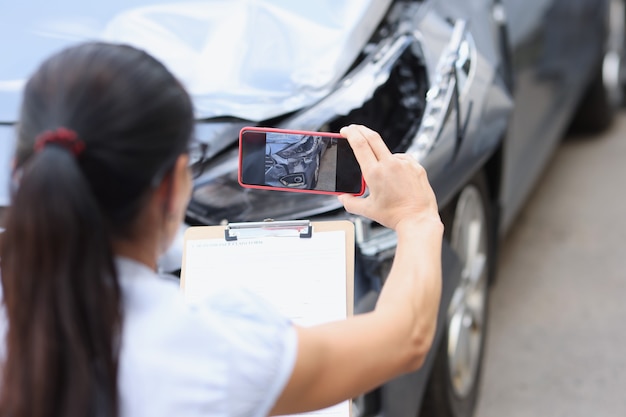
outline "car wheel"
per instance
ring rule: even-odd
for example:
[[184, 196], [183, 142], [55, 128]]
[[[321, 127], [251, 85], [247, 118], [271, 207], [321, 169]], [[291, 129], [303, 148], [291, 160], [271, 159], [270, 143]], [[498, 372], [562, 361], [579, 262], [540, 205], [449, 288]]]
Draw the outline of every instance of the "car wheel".
[[461, 260], [462, 272], [461, 280], [453, 295], [448, 309], [446, 329], [439, 347], [425, 396], [421, 416], [468, 417], [472, 415], [477, 400], [486, 333], [486, 324], [489, 289], [488, 282], [490, 263], [488, 258], [491, 254], [489, 240], [491, 235], [492, 219], [489, 212], [486, 182], [482, 173], [467, 184], [461, 191], [455, 201], [442, 215], [446, 228], [446, 236]]
[[611, 0], [609, 4], [609, 18], [607, 42], [607, 51], [604, 58], [603, 65], [603, 76], [609, 97], [610, 102], [614, 108], [618, 108], [626, 104], [626, 5], [624, 0]]
[[602, 66], [598, 66], [594, 76], [585, 93], [580, 103], [570, 127], [571, 131], [577, 133], [595, 133], [600, 132], [608, 127], [612, 122], [616, 107], [612, 102], [608, 93], [605, 85]]

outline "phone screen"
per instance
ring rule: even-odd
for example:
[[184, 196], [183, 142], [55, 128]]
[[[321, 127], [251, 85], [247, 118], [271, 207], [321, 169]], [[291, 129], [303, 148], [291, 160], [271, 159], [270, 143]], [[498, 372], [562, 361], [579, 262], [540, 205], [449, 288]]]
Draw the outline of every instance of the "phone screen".
[[267, 188], [298, 191], [307, 191], [323, 193], [339, 193], [362, 194], [364, 189], [361, 171], [357, 161], [347, 140], [339, 135], [315, 132], [297, 132], [274, 129], [263, 130], [243, 129], [240, 135], [240, 181], [243, 186], [255, 186], [259, 188]]

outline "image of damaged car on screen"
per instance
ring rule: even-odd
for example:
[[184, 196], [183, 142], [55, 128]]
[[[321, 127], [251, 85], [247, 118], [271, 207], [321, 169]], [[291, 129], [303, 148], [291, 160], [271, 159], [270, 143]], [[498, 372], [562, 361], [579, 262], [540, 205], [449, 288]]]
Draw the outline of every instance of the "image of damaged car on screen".
[[[534, 2], [519, 0], [324, 0], [305, 2], [284, 0], [165, 2], [150, 0], [113, 0], [91, 3], [74, 0], [56, 0], [53, 7], [28, 7], [28, 2], [12, 2], [9, 10], [0, 17], [0, 47], [5, 58], [0, 68], [0, 207], [10, 204], [9, 181], [21, 92], [24, 82], [44, 57], [76, 42], [95, 39], [132, 44], [154, 55], [176, 74], [192, 96], [196, 116], [195, 139], [204, 145], [202, 154], [193, 160], [197, 176], [181, 233], [188, 225], [212, 225], [273, 219], [349, 220], [356, 225], [355, 313], [372, 310], [393, 260], [397, 239], [394, 232], [364, 218], [348, 214], [335, 196], [242, 188], [238, 182], [238, 135], [243, 126], [275, 127], [292, 130], [334, 132], [351, 123], [364, 124], [379, 132], [392, 152], [406, 152], [423, 164], [435, 191], [446, 233], [442, 249], [443, 286], [437, 332], [432, 348], [421, 369], [389, 382], [354, 400], [354, 416], [413, 417], [431, 415], [454, 417], [471, 417], [478, 398], [487, 327], [490, 283], [494, 282], [499, 241], [509, 229], [565, 132], [573, 125], [587, 129], [602, 129], [610, 123], [614, 100], [606, 91], [622, 92], [622, 50], [609, 50], [607, 39], [624, 38], [609, 22], [609, 0], [545, 0]], [[284, 147], [278, 139], [266, 149], [265, 166], [268, 181], [290, 188], [321, 182], [320, 162], [331, 149], [326, 142], [303, 136], [301, 143]], [[181, 267], [182, 237], [161, 260], [160, 270], [176, 273]], [[296, 167], [290, 160], [296, 155], [306, 155], [306, 163]]]
[[[265, 185], [279, 187], [305, 189], [316, 189], [322, 168], [322, 161], [326, 151], [330, 146], [332, 138], [307, 135], [301, 135], [298, 141], [294, 143], [293, 135], [286, 135], [278, 133], [268, 133], [266, 140], [265, 171]], [[328, 162], [324, 164], [324, 172], [331, 171], [334, 182], [334, 166], [326, 166], [332, 164], [333, 159], [328, 157]]]

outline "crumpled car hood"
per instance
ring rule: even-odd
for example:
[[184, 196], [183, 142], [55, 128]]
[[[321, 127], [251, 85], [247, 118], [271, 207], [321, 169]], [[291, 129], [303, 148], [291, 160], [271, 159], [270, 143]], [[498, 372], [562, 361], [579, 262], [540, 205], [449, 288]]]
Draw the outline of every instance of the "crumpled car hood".
[[75, 0], [12, 2], [10, 9], [0, 14], [0, 50], [4, 57], [0, 72], [0, 122], [11, 122], [17, 119], [20, 94], [25, 80], [36, 68], [43, 58], [65, 46], [85, 40], [99, 40], [128, 43], [146, 50], [164, 62], [185, 85], [193, 96], [197, 119], [224, 116], [231, 116], [254, 121], [269, 119], [312, 104], [327, 94], [351, 65], [388, 9], [391, 0], [320, 0], [313, 2], [285, 0], [208, 0], [192, 2], [159, 2], [152, 0], [111, 0], [107, 2], [84, 2]]

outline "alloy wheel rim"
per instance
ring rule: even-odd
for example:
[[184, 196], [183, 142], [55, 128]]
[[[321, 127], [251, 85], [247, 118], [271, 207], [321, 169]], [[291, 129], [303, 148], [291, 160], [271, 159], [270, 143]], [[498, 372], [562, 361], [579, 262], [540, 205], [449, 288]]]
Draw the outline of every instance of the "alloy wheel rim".
[[487, 234], [485, 212], [480, 192], [475, 186], [469, 185], [461, 193], [456, 207], [451, 235], [451, 247], [457, 252], [463, 268], [460, 282], [453, 295], [448, 312], [448, 344], [447, 349], [450, 377], [455, 394], [460, 397], [465, 397], [472, 390], [477, 378], [483, 341], [487, 295]]

